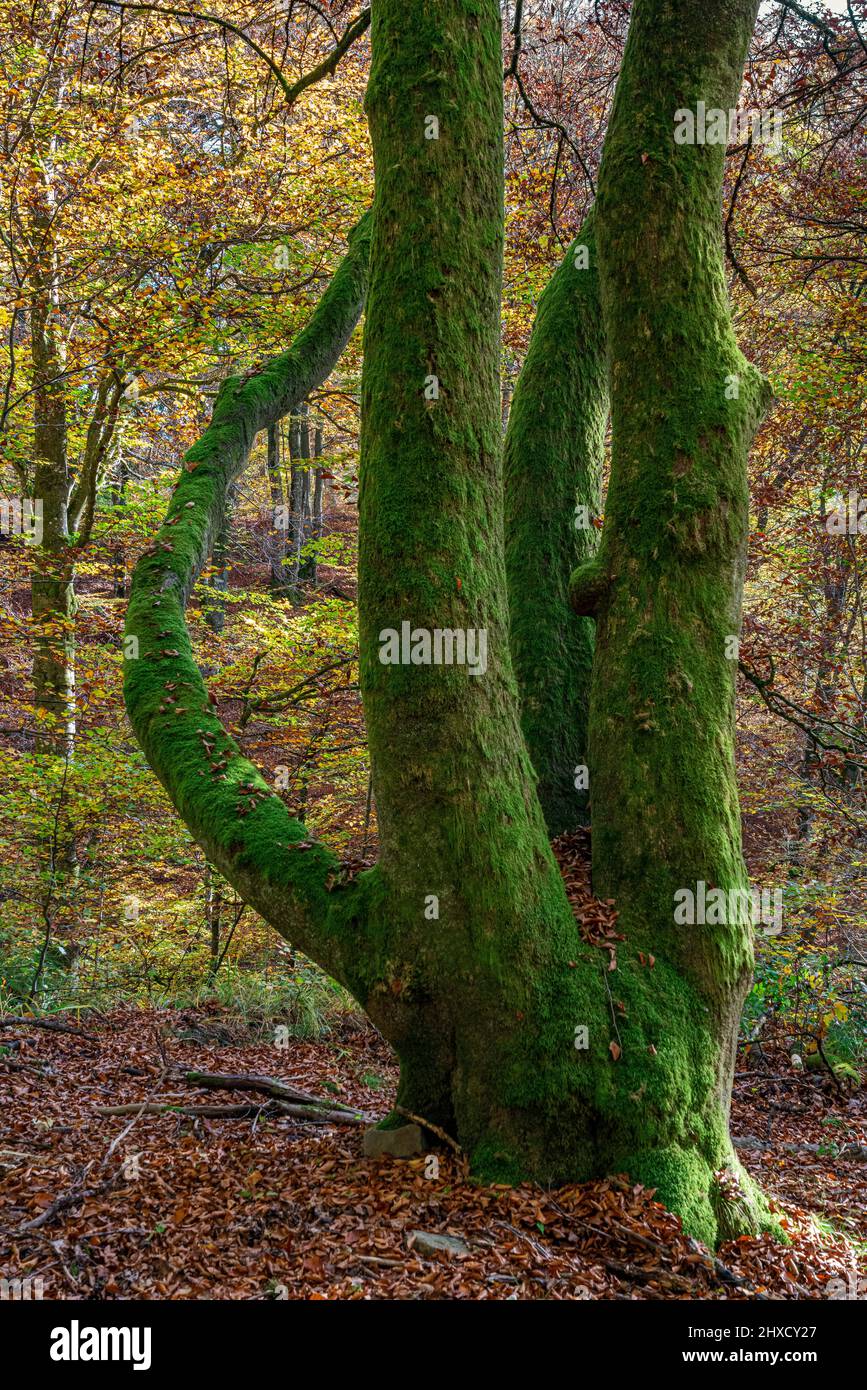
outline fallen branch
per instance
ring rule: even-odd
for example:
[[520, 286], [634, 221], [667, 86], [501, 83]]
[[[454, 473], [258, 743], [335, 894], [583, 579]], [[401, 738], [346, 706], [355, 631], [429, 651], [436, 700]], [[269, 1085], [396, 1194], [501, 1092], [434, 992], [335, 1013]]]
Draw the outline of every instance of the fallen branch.
[[751, 1285], [749, 1280], [739, 1275], [717, 1257], [704, 1250], [694, 1238], [690, 1237], [689, 1242], [693, 1252], [700, 1255], [713, 1269], [722, 1282], [727, 1283], [742, 1289], [749, 1298], [759, 1301], [770, 1301], [768, 1295], [758, 1291]]
[[599, 1261], [608, 1271], [629, 1282], [646, 1283], [653, 1281], [676, 1292], [696, 1295], [696, 1282], [658, 1267], [648, 1269], [603, 1258]]
[[330, 1110], [320, 1107], [312, 1107], [292, 1104], [281, 1100], [276, 1100], [272, 1103], [283, 1113], [314, 1123], [348, 1124], [366, 1126], [376, 1123], [379, 1117], [351, 1111], [346, 1109]]
[[101, 1195], [116, 1185], [123, 1175], [123, 1170], [119, 1168], [110, 1178], [95, 1186], [75, 1188], [55, 1200], [37, 1217], [19, 1227], [13, 1234], [17, 1237], [40, 1228], [49, 1222], [58, 1213], [91, 1197]]
[[264, 1105], [243, 1104], [219, 1106], [199, 1105], [181, 1105], [175, 1102], [162, 1102], [151, 1102], [95, 1107], [96, 1113], [103, 1116], [116, 1116], [146, 1114], [163, 1114], [172, 1113], [185, 1116], [205, 1118], [251, 1118], [265, 1113], [271, 1106], [267, 1101]]
[[[140, 1103], [138, 1110], [134, 1112], [130, 1121], [112, 1140], [103, 1158], [100, 1166], [105, 1169], [115, 1149], [119, 1146], [136, 1124], [147, 1103], [147, 1099]], [[149, 1094], [153, 1095], [161, 1086], [166, 1076], [168, 1068], [167, 1060], [163, 1054], [163, 1069], [152, 1086]]]
[[415, 1114], [400, 1106], [395, 1106], [395, 1111], [399, 1114], [427, 1130], [453, 1150], [459, 1158], [464, 1159], [464, 1154], [459, 1144], [439, 1126]]
[[299, 1106], [310, 1106], [330, 1112], [344, 1112], [348, 1115], [359, 1117], [360, 1113], [357, 1109], [335, 1100], [324, 1101], [317, 1097], [277, 1078], [259, 1074], [223, 1074], [195, 1071], [183, 1071], [183, 1078], [188, 1084], [219, 1089], [259, 1091], [281, 1101], [291, 1102]]
[[340, 1110], [327, 1109], [321, 1106], [295, 1104], [277, 1099], [270, 1099], [260, 1104], [210, 1105], [183, 1105], [176, 1102], [151, 1102], [95, 1107], [95, 1112], [102, 1116], [114, 1116], [148, 1114], [173, 1114], [196, 1118], [223, 1118], [246, 1119], [260, 1117], [268, 1118], [284, 1114], [316, 1124], [343, 1124], [368, 1125], [375, 1122], [376, 1117]]
[[23, 1072], [32, 1072], [44, 1077], [54, 1075], [47, 1066], [34, 1061], [27, 1062], [18, 1060], [8, 1057], [2, 1056], [0, 1059], [0, 1066], [10, 1071]]
[[96, 1036], [76, 1027], [54, 1019], [25, 1016], [0, 1016], [0, 1028], [8, 1025], [37, 1027], [50, 1031], [68, 1034], [91, 1041], [97, 1041]]
[[54, 1155], [50, 1153], [46, 1156], [46, 1152], [38, 1153], [9, 1149], [0, 1148], [0, 1167], [12, 1167], [31, 1162], [45, 1163], [47, 1158], [53, 1161]]

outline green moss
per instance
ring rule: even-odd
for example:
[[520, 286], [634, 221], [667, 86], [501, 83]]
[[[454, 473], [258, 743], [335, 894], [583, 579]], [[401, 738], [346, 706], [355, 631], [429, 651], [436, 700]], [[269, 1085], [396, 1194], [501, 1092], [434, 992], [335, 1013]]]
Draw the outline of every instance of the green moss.
[[713, 1249], [717, 1239], [717, 1222], [710, 1195], [713, 1180], [712, 1171], [708, 1164], [696, 1150], [673, 1147], [658, 1149], [625, 1158], [624, 1169], [632, 1180], [655, 1190], [658, 1200], [681, 1216], [685, 1230]]
[[[595, 617], [603, 602], [609, 583], [609, 577], [606, 569], [598, 555], [581, 562], [572, 572], [569, 579], [568, 594], [570, 604], [576, 614]], [[589, 690], [586, 696], [589, 704]]]
[[593, 623], [569, 608], [570, 575], [578, 563], [590, 561], [597, 548], [599, 532], [591, 522], [601, 514], [601, 475], [607, 407], [607, 381], [592, 212], [540, 299], [525, 362], [515, 388], [504, 448], [504, 509], [511, 651], [520, 693], [522, 729], [537, 778], [537, 789], [550, 834], [559, 834], [587, 821], [587, 790], [575, 787], [575, 769], [587, 764], [587, 723], [593, 650]]
[[486, 1184], [497, 1184], [517, 1186], [526, 1180], [526, 1160], [523, 1154], [517, 1153], [510, 1149], [508, 1143], [494, 1135], [489, 1135], [474, 1147], [470, 1156], [471, 1171], [477, 1181]]
[[736, 1239], [745, 1231], [770, 1234], [785, 1244], [790, 1239], [770, 1210], [767, 1199], [758, 1185], [732, 1154], [719, 1179], [716, 1174], [711, 1190], [711, 1203], [716, 1218], [717, 1232], [716, 1245]]
[[724, 152], [720, 146], [677, 146], [674, 141], [674, 111], [681, 107], [736, 105], [756, 4], [740, 0], [722, 13], [690, 0], [639, 0], [633, 13], [600, 173], [596, 210], [602, 309], [609, 354], [613, 436], [611, 476], [597, 568], [576, 575], [573, 597], [597, 612], [597, 634], [589, 719], [594, 885], [602, 896], [615, 898], [631, 947], [653, 953], [694, 990], [693, 1032], [705, 1035], [714, 1077], [698, 1116], [703, 1125], [727, 1113], [737, 1021], [752, 962], [750, 927], [741, 924], [678, 926], [674, 920], [674, 893], [702, 881], [710, 887], [745, 888], [734, 758], [734, 692], [748, 524], [747, 454], [769, 395], [759, 373], [745, 361], [734, 338], [726, 292], [719, 218]]

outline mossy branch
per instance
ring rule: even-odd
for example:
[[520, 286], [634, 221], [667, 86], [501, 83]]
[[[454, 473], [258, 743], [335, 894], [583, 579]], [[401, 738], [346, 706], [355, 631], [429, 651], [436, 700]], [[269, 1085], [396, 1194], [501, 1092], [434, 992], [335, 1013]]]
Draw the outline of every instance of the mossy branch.
[[328, 56], [313, 69], [290, 84], [277, 63], [244, 29], [224, 18], [209, 12], [159, 5], [138, 0], [93, 0], [93, 8], [103, 8], [147, 12], [170, 17], [212, 24], [242, 40], [268, 66], [288, 105], [292, 105], [301, 93], [335, 71], [342, 57], [359, 37], [365, 33], [370, 24], [371, 12], [367, 7], [348, 27]]
[[569, 586], [569, 596], [572, 609], [578, 615], [588, 617], [596, 617], [603, 599], [609, 587], [609, 579], [606, 569], [597, 556], [580, 564], [572, 573]]
[[323, 61], [301, 77], [285, 91], [287, 102], [293, 103], [304, 90], [334, 73], [342, 57], [357, 39], [363, 35], [370, 25], [371, 11], [368, 7], [349, 25], [335, 46]]
[[357, 951], [355, 934], [364, 888], [348, 887], [333, 890], [339, 862], [325, 846], [314, 843], [230, 737], [211, 708], [209, 696], [194, 658], [184, 615], [185, 604], [208, 557], [224, 516], [228, 488], [245, 468], [255, 435], [294, 410], [331, 372], [360, 317], [367, 286], [370, 235], [369, 216], [365, 214], [351, 236], [348, 251], [304, 330], [287, 350], [247, 377], [227, 379], [221, 387], [208, 428], [188, 453], [162, 528], [135, 568], [125, 631], [125, 701], [135, 734], [149, 762], [190, 831], [228, 881], [267, 920], [337, 978], [344, 978]]

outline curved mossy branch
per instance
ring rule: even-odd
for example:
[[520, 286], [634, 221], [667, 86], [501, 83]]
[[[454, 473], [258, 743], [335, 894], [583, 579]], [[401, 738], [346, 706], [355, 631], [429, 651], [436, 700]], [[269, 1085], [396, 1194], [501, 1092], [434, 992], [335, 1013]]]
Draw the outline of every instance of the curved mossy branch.
[[601, 475], [608, 404], [604, 338], [599, 297], [592, 211], [541, 297], [523, 369], [517, 382], [506, 435], [504, 460], [506, 561], [510, 617], [510, 645], [521, 697], [522, 728], [538, 780], [538, 792], [550, 834], [572, 829], [585, 818], [587, 791], [576, 790], [575, 770], [587, 761], [587, 721], [594, 637], [591, 609], [570, 608], [570, 582], [576, 565], [593, 561], [600, 533], [592, 523], [600, 510]]
[[334, 73], [341, 59], [356, 40], [365, 33], [370, 24], [372, 10], [368, 7], [349, 25], [327, 57], [310, 71], [302, 75], [285, 93], [287, 101], [292, 104], [304, 90]]
[[[572, 573], [569, 582], [569, 601], [574, 613], [581, 617], [594, 619], [598, 616], [602, 603], [610, 585], [609, 577], [601, 555], [597, 554], [581, 563]], [[584, 708], [583, 717], [586, 725], [587, 712]], [[583, 693], [585, 700], [589, 695], [589, 689]]]
[[225, 380], [218, 395], [210, 425], [188, 453], [161, 530], [139, 561], [133, 577], [125, 634], [125, 701], [135, 734], [149, 762], [190, 831], [229, 882], [267, 920], [338, 979], [350, 981], [357, 952], [355, 931], [365, 887], [340, 887], [338, 860], [326, 847], [311, 843], [305, 826], [291, 818], [279, 798], [240, 751], [211, 709], [208, 693], [193, 656], [183, 610], [222, 524], [229, 487], [244, 469], [255, 435], [297, 408], [334, 367], [360, 316], [367, 287], [370, 234], [369, 215], [365, 215], [350, 237], [350, 248], [308, 323], [289, 349], [252, 375]]

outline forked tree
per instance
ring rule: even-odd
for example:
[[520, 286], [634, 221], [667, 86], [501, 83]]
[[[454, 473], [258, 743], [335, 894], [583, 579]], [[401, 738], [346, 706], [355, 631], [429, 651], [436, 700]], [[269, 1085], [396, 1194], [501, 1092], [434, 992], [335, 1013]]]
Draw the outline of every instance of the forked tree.
[[[208, 430], [188, 453], [162, 529], [136, 569], [127, 624], [126, 700], [143, 750], [191, 832], [247, 903], [352, 992], [401, 1060], [397, 1105], [453, 1135], [481, 1179], [557, 1184], [620, 1171], [650, 1186], [708, 1242], [765, 1223], [767, 1213], [732, 1151], [727, 1122], [738, 1019], [753, 960], [749, 923], [677, 926], [674, 893], [693, 884], [745, 890], [733, 752], [734, 676], [748, 523], [747, 452], [769, 395], [732, 333], [720, 232], [724, 146], [675, 143], [677, 108], [735, 108], [758, 0], [636, 0], [605, 146], [593, 220], [546, 292], [513, 409], [504, 482], [499, 380], [503, 230], [503, 64], [498, 0], [374, 0], [367, 110], [375, 161], [375, 203], [303, 333], [255, 376], [224, 383]], [[365, 305], [359, 532], [360, 673], [379, 826], [378, 865], [346, 881], [336, 856], [298, 824], [221, 726], [211, 707], [185, 631], [184, 604], [218, 534], [229, 485], [244, 467], [255, 436], [294, 410], [333, 367]], [[594, 889], [619, 909], [617, 968], [581, 936], [550, 847], [536, 777], [553, 828], [571, 820], [563, 794], [584, 751], [573, 735], [588, 713]], [[576, 503], [598, 511], [599, 456], [609, 397], [614, 450], [599, 551], [576, 540]], [[434, 632], [487, 634], [486, 669], [419, 659]], [[383, 662], [383, 634], [410, 625], [416, 662]]]

